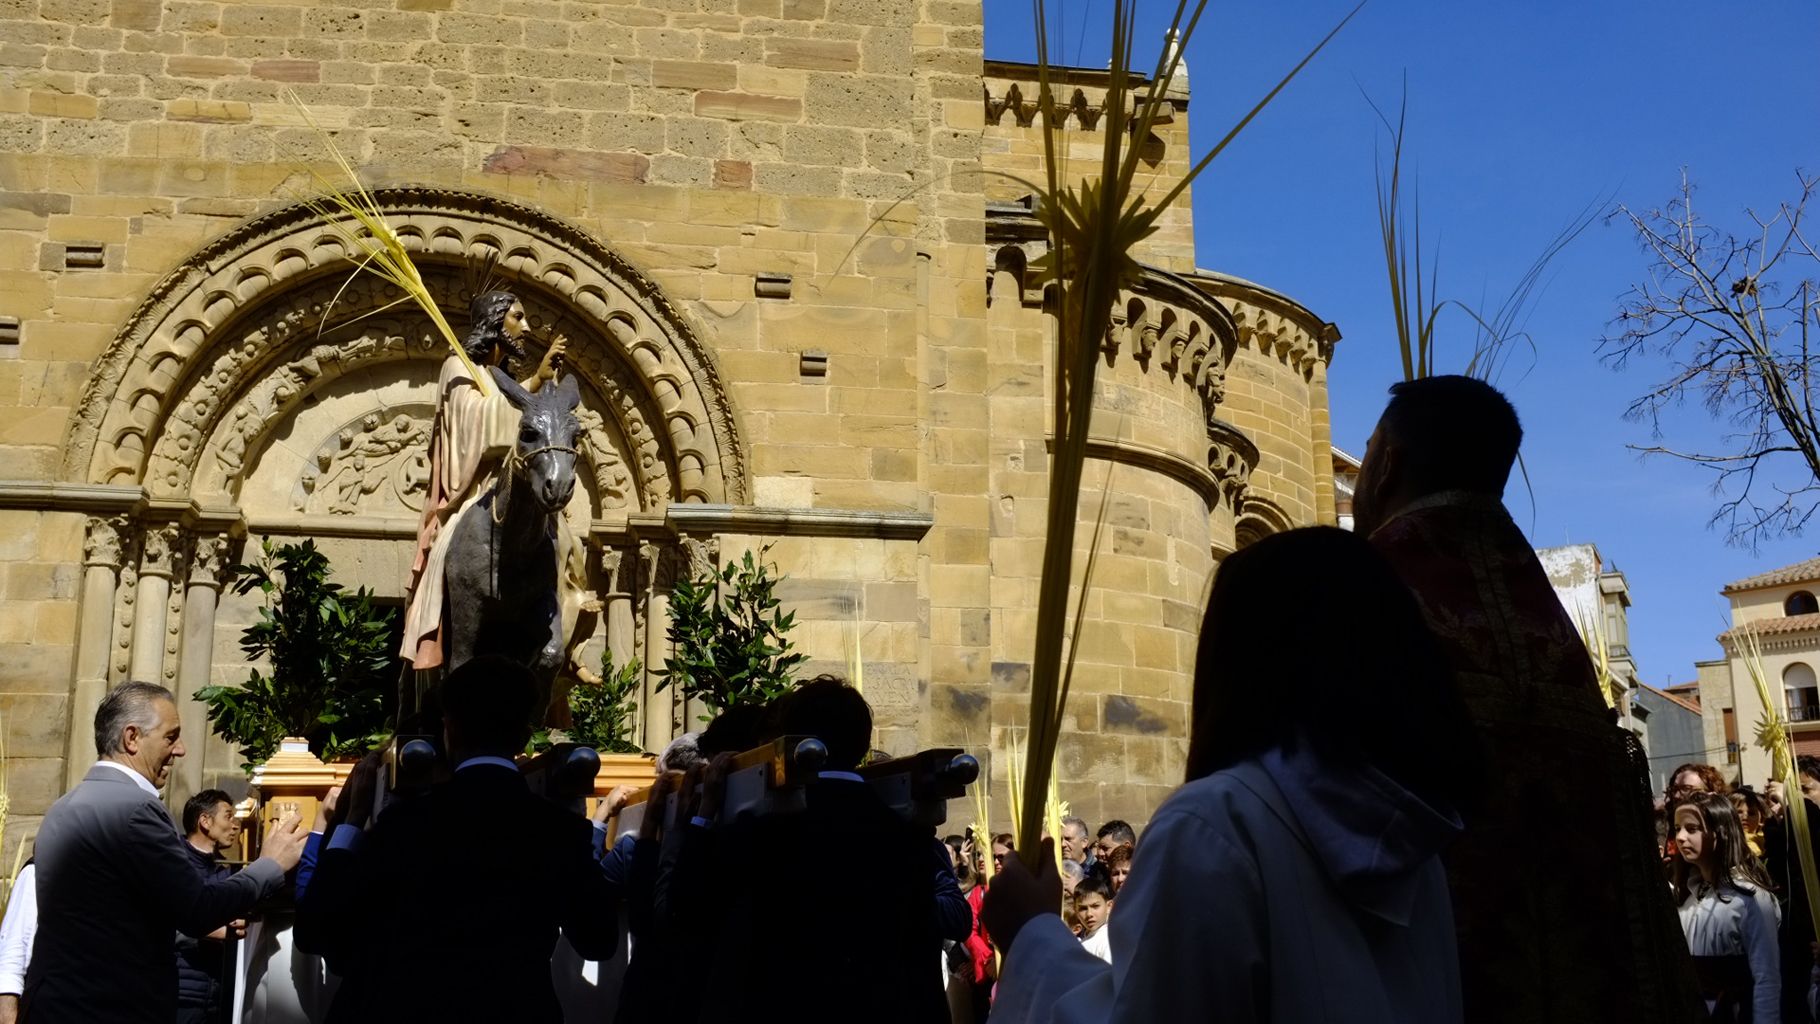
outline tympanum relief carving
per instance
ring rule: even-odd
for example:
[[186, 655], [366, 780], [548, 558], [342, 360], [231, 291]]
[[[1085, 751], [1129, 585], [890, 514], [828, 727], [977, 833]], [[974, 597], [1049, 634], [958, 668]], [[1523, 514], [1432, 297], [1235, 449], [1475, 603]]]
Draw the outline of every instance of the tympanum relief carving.
[[293, 504], [298, 512], [336, 515], [421, 513], [430, 480], [429, 444], [431, 417], [429, 409], [411, 408], [369, 412], [337, 431], [330, 440], [320, 445], [294, 487]]

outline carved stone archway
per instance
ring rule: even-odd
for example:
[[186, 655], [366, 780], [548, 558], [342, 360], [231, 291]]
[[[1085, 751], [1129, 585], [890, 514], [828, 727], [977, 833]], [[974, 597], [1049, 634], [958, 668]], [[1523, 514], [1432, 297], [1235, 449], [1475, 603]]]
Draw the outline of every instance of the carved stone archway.
[[[66, 448], [63, 479], [100, 484], [142, 484], [153, 498], [188, 495], [205, 441], [228, 416], [277, 415], [274, 405], [298, 399], [324, 367], [335, 373], [338, 354], [308, 344], [352, 264], [347, 244], [300, 204], [260, 217], [212, 243], [159, 283], [97, 362], [79, 402]], [[455, 315], [465, 308], [464, 277], [477, 262], [495, 254], [503, 285], [522, 292], [534, 321], [600, 342], [573, 346], [573, 363], [618, 409], [643, 461], [675, 474], [667, 495], [640, 489], [659, 501], [744, 503], [747, 471], [729, 401], [712, 360], [689, 320], [665, 298], [658, 287], [588, 233], [526, 206], [470, 192], [398, 187], [376, 191], [375, 200], [409, 246], [441, 304]], [[335, 303], [333, 317], [342, 323], [394, 300], [380, 283], [363, 278]], [[287, 370], [297, 381], [277, 384], [263, 406], [238, 405], [254, 381]]]
[[[355, 275], [351, 247], [304, 206], [292, 206], [252, 220], [203, 248], [159, 283], [103, 353], [82, 393], [65, 448], [62, 479], [93, 494], [89, 535], [71, 734], [72, 753], [106, 686], [130, 677], [161, 681], [177, 690], [187, 734], [207, 734], [193, 692], [211, 681], [218, 612], [229, 629], [223, 585], [239, 533], [316, 536], [395, 555], [415, 532], [414, 493], [426, 482], [425, 447], [436, 374], [448, 348], [421, 312], [372, 275]], [[657, 527], [671, 507], [745, 505], [749, 499], [745, 457], [725, 387], [697, 329], [649, 280], [588, 233], [526, 206], [470, 192], [398, 187], [374, 193], [458, 335], [465, 333], [468, 299], [484, 284], [516, 292], [542, 338], [557, 330], [569, 338], [567, 367], [582, 385], [585, 463], [570, 522], [598, 544], [589, 572], [604, 607], [594, 635], [622, 664], [662, 641], [668, 575], [688, 544]], [[665, 740], [675, 712], [652, 680], [646, 686], [648, 740]], [[201, 755], [182, 766], [178, 797], [202, 783]], [[491, 283], [476, 280], [488, 259], [496, 260]]]

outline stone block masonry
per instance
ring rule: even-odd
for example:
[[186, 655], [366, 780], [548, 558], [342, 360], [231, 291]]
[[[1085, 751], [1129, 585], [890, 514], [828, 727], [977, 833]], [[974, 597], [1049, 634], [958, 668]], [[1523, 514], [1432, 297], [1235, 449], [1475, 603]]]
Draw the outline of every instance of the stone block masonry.
[[[465, 311], [466, 268], [490, 251], [540, 327], [569, 335], [593, 446], [570, 519], [593, 543], [587, 574], [603, 600], [588, 651], [662, 664], [668, 588], [678, 574], [771, 542], [812, 668], [844, 672], [857, 656], [887, 751], [950, 743], [985, 755], [1003, 814], [1004, 749], [1023, 721], [1046, 488], [1049, 324], [1025, 267], [1041, 253], [1018, 188], [976, 172], [1040, 173], [1029, 69], [984, 61], [980, 3], [949, 0], [385, 0], [243, 3], [179, 0], [17, 0], [0, 3], [0, 432], [0, 712], [8, 726], [13, 825], [27, 825], [86, 764], [82, 732], [105, 685], [142, 672], [180, 690], [245, 678], [234, 638], [253, 610], [219, 589], [240, 538], [320, 536], [346, 583], [401, 596], [421, 481], [401, 453], [431, 408], [439, 348], [423, 321], [368, 281], [350, 288], [322, 320], [351, 264], [293, 205], [331, 165], [312, 119], [386, 201], [455, 320]], [[1138, 255], [1152, 270], [1115, 325], [1083, 515], [1113, 467], [1116, 517], [1089, 606], [1072, 734], [1062, 748], [1063, 793], [1085, 817], [1142, 820], [1181, 775], [1200, 601], [1219, 557], [1256, 532], [1332, 518], [1324, 370], [1337, 334], [1289, 298], [1196, 268], [1186, 201]], [[237, 754], [215, 741], [195, 743], [174, 795], [239, 776]], [[1104, 74], [1064, 75], [1076, 145], [1092, 149]], [[692, 717], [650, 678], [640, 694], [641, 738], [655, 746]], [[1188, 168], [1186, 93], [1151, 141], [1161, 181]]]

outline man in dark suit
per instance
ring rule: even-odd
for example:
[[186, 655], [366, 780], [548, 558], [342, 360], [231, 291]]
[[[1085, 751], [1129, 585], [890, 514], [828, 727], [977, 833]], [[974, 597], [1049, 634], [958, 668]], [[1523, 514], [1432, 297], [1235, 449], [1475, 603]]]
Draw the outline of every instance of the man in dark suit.
[[328, 1018], [334, 1022], [430, 1020], [443, 1024], [504, 1021], [557, 1024], [562, 1020], [549, 963], [560, 930], [581, 958], [611, 960], [618, 944], [617, 893], [602, 875], [591, 849], [594, 832], [586, 820], [532, 794], [512, 760], [528, 741], [536, 684], [527, 668], [503, 658], [483, 656], [461, 665], [441, 686], [445, 739], [454, 777], [425, 794], [391, 802], [368, 832], [359, 832], [360, 802], [370, 790], [370, 768], [351, 777], [342, 796], [355, 820], [335, 825], [299, 907], [298, 946], [324, 955], [344, 979]]
[[[676, 1019], [736, 1020], [758, 1008], [778, 1019], [920, 1022], [947, 1020], [940, 961], [943, 904], [937, 897], [930, 836], [895, 813], [855, 771], [870, 746], [872, 713], [861, 695], [836, 677], [822, 676], [787, 694], [778, 710], [783, 733], [820, 737], [828, 751], [826, 767], [805, 789], [805, 810], [701, 827], [695, 825], [678, 855], [674, 927], [702, 943], [702, 962], [713, 965], [715, 984], [700, 988]], [[717, 765], [705, 786], [699, 821], [712, 822], [725, 789]]]
[[298, 860], [305, 837], [294, 817], [280, 823], [264, 843], [264, 855], [232, 877], [208, 881], [196, 870], [187, 844], [160, 801], [156, 787], [166, 781], [172, 761], [184, 754], [179, 716], [172, 694], [162, 686], [128, 681], [107, 694], [95, 716], [96, 745], [100, 760], [77, 787], [56, 802], [43, 820], [35, 845], [39, 923], [22, 999], [22, 1018], [36, 1024], [140, 1022], [170, 1024], [177, 1012], [177, 972], [172, 937], [177, 930], [198, 937], [248, 913], [257, 901], [276, 892]]
[[[200, 938], [177, 932], [175, 944], [178, 968], [178, 1013], [175, 1024], [224, 1024], [230, 1015], [231, 981], [230, 957], [236, 940], [245, 934], [245, 920], [236, 920]], [[238, 839], [240, 828], [230, 796], [220, 789], [204, 789], [193, 796], [185, 803], [181, 822], [193, 864], [204, 879], [210, 881], [231, 875], [234, 871], [221, 856]]]

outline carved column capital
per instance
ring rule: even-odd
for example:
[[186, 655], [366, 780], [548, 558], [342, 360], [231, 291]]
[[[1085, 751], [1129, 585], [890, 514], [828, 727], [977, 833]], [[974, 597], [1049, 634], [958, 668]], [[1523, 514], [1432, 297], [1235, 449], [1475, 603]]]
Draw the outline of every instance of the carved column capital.
[[649, 593], [666, 597], [676, 584], [683, 567], [679, 563], [679, 549], [677, 545], [663, 542], [640, 541], [639, 560], [645, 575], [644, 582]]
[[621, 570], [625, 567], [626, 553], [623, 549], [613, 546], [605, 546], [600, 550], [601, 570], [607, 582], [606, 592], [610, 594], [622, 594], [628, 590], [621, 578]]
[[181, 575], [183, 556], [183, 532], [174, 524], [147, 529], [144, 534], [139, 567], [140, 575], [171, 579]]
[[233, 543], [229, 538], [219, 535], [201, 535], [194, 539], [189, 565], [188, 580], [189, 585], [220, 589], [231, 572], [233, 556]]
[[719, 547], [719, 537], [701, 538], [687, 534], [681, 536], [681, 551], [687, 562], [687, 569], [691, 579], [700, 579], [714, 574], [718, 563]]
[[127, 544], [127, 521], [119, 517], [92, 517], [87, 519], [84, 543], [84, 567], [101, 566], [116, 570], [120, 569], [123, 563]]

